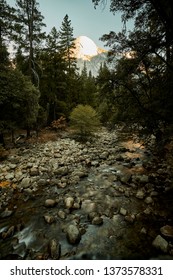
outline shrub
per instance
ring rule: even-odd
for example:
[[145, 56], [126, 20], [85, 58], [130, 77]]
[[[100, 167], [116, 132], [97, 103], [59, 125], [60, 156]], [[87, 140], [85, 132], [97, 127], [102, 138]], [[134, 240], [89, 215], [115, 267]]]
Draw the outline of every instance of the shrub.
[[78, 105], [78, 106], [74, 108], [70, 115], [70, 123], [72, 128], [82, 137], [86, 137], [92, 135], [92, 133], [96, 131], [100, 126], [100, 121], [98, 116], [96, 112], [91, 106], [87, 105]]
[[51, 126], [51, 128], [55, 130], [55, 131], [60, 130], [65, 130], [67, 126], [66, 119], [66, 118], [62, 116], [57, 120], [52, 121]]

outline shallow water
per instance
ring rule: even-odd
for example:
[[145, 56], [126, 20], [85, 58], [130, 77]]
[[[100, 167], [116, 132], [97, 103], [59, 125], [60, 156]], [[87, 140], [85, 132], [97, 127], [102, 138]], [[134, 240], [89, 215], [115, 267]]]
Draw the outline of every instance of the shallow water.
[[[143, 200], [139, 200], [133, 195], [128, 195], [128, 192], [133, 192], [128, 184], [123, 184], [118, 178], [124, 175], [131, 174], [141, 174], [145, 171], [142, 163], [146, 158], [144, 146], [139, 143], [135, 143], [130, 140], [121, 142], [121, 147], [125, 147], [128, 151], [118, 152], [127, 159], [122, 162], [116, 162], [110, 165], [104, 164], [98, 167], [91, 167], [88, 177], [81, 179], [79, 183], [64, 189], [60, 189], [49, 187], [40, 188], [34, 195], [29, 196], [26, 194], [16, 192], [10, 202], [9, 209], [14, 209], [13, 215], [7, 218], [0, 219], [0, 233], [12, 226], [22, 225], [21, 229], [12, 236], [5, 239], [0, 239], [0, 254], [1, 259], [6, 259], [15, 256], [14, 258], [31, 259], [35, 259], [38, 254], [46, 255], [50, 241], [54, 239], [61, 244], [61, 259], [143, 259], [154, 258], [158, 253], [152, 246], [152, 242], [160, 225], [159, 223], [153, 227], [150, 217], [140, 216], [147, 207]], [[59, 210], [64, 210], [63, 197], [68, 194], [75, 198], [80, 198], [81, 204], [80, 209], [74, 209], [70, 211], [66, 211], [66, 219], [61, 219], [57, 214]], [[80, 242], [75, 245], [69, 244], [66, 237], [65, 229], [68, 224], [76, 221], [82, 233]], [[88, 213], [87, 209], [88, 205], [102, 217], [103, 221], [103, 225], [92, 225], [88, 217]], [[44, 205], [45, 199], [49, 197], [60, 199], [55, 208], [46, 208]], [[133, 223], [128, 223], [120, 212], [121, 208], [127, 209], [127, 215], [132, 215], [139, 216]], [[46, 214], [54, 216], [55, 222], [51, 224], [47, 224], [43, 217]], [[146, 236], [140, 233], [144, 226], [149, 232]], [[120, 190], [125, 188], [126, 192]], [[133, 165], [128, 164], [132, 161]]]

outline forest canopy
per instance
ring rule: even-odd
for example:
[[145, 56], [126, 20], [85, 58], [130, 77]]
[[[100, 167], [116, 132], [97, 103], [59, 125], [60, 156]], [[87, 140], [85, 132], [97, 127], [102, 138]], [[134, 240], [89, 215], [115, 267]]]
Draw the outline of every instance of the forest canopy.
[[[42, 30], [45, 25], [44, 18], [39, 9], [39, 4], [37, 0], [16, 0], [15, 8], [8, 5], [6, 0], [0, 0], [0, 110], [0, 141], [3, 142], [3, 132], [7, 131], [13, 131], [20, 128], [26, 129], [29, 137], [30, 130], [48, 125], [62, 116], [68, 120], [73, 109], [80, 104], [91, 106], [97, 111], [103, 124], [111, 124], [112, 128], [117, 122], [138, 123], [152, 132], [158, 129], [160, 123], [172, 127], [173, 93], [173, 81], [172, 77], [173, 65], [173, 9], [170, 0], [163, 1], [125, 0], [120, 1], [110, 0], [110, 13], [114, 14], [116, 19], [116, 13], [120, 12], [122, 16], [123, 28], [121, 32], [117, 33], [113, 30], [103, 35], [101, 39], [108, 48], [108, 60], [100, 66], [97, 77], [93, 77], [92, 73], [87, 71], [85, 63], [80, 74], [78, 70], [76, 58], [73, 56], [74, 44], [73, 26], [68, 14], [64, 15], [61, 26], [58, 30], [54, 25], [48, 35]], [[100, 4], [109, 5], [106, 0], [92, 0], [94, 9]], [[15, 47], [14, 57], [9, 57], [8, 48], [12, 43]], [[131, 18], [134, 23], [134, 29], [129, 31], [126, 24]]]

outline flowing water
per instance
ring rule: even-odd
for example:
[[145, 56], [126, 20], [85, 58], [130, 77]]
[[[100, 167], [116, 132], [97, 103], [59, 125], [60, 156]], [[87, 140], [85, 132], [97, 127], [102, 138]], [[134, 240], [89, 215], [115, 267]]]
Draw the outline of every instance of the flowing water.
[[[0, 219], [0, 234], [7, 231], [10, 227], [15, 226], [15, 232], [8, 237], [0, 240], [0, 255], [1, 259], [25, 259], [50, 258], [49, 249], [50, 241], [54, 239], [59, 243], [61, 248], [60, 259], [148, 259], [157, 257], [159, 253], [152, 245], [153, 240], [157, 234], [162, 221], [155, 218], [153, 221], [153, 216], [144, 211], [152, 206], [146, 204], [144, 200], [136, 198], [137, 187], [133, 184], [126, 183], [126, 176], [130, 176], [134, 174], [143, 174], [144, 171], [143, 162], [150, 159], [141, 143], [135, 143], [131, 140], [123, 141], [120, 146], [126, 149], [120, 153], [127, 159], [124, 162], [116, 161], [112, 164], [104, 163], [91, 169], [87, 177], [83, 178], [75, 185], [67, 188], [49, 187], [40, 188], [33, 194], [29, 195], [16, 191], [13, 196], [9, 204], [8, 208], [14, 210], [12, 215], [8, 217]], [[66, 237], [66, 227], [71, 223], [76, 224], [79, 228], [81, 235], [80, 242], [73, 245], [69, 243]], [[75, 209], [64, 209], [64, 197], [70, 196], [81, 205]], [[93, 211], [102, 218], [102, 223], [96, 225], [91, 223], [89, 216]], [[49, 208], [45, 207], [45, 201], [48, 196], [51, 198], [57, 199], [57, 203], [55, 207]], [[54, 216], [54, 222], [50, 224], [46, 223], [44, 219], [44, 215]], [[65, 212], [65, 218], [60, 218], [58, 214], [59, 209]], [[125, 176], [124, 183], [122, 177]]]

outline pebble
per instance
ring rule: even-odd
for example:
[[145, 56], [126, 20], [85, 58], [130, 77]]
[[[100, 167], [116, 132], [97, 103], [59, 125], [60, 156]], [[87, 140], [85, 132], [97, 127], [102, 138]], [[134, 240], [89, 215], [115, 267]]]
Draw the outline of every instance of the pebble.
[[103, 223], [103, 219], [100, 217], [97, 216], [92, 219], [92, 224], [95, 225], [102, 225]]
[[173, 238], [173, 226], [167, 225], [166, 225], [160, 228], [160, 230], [161, 234], [166, 237]]
[[120, 214], [124, 216], [128, 215], [127, 214], [127, 210], [123, 208], [120, 208]]
[[56, 219], [52, 216], [48, 215], [44, 215], [44, 217], [45, 221], [49, 224], [52, 224], [55, 220]]
[[49, 244], [49, 249], [50, 255], [52, 259], [56, 260], [60, 258], [60, 251], [61, 247], [59, 242], [54, 239], [52, 239]]
[[144, 191], [140, 190], [138, 190], [136, 194], [136, 198], [140, 199], [144, 199], [145, 193]]
[[58, 211], [58, 215], [61, 219], [65, 219], [66, 217], [66, 213], [64, 211], [60, 210]]
[[168, 243], [164, 238], [159, 235], [157, 235], [157, 236], [154, 240], [152, 244], [155, 248], [160, 250], [165, 253], [169, 252], [168, 251]]
[[145, 203], [148, 204], [152, 204], [153, 202], [153, 201], [152, 197], [146, 197], [145, 199]]
[[52, 199], [47, 199], [45, 202], [45, 206], [48, 207], [54, 207], [56, 205], [56, 201]]
[[71, 209], [73, 206], [74, 202], [74, 198], [72, 197], [69, 197], [65, 198], [65, 199], [64, 203], [65, 201], [65, 206], [67, 209]]
[[70, 244], [75, 244], [79, 243], [79, 242], [81, 238], [81, 237], [78, 227], [75, 225], [72, 224], [68, 226], [67, 229], [67, 240], [68, 240]]

